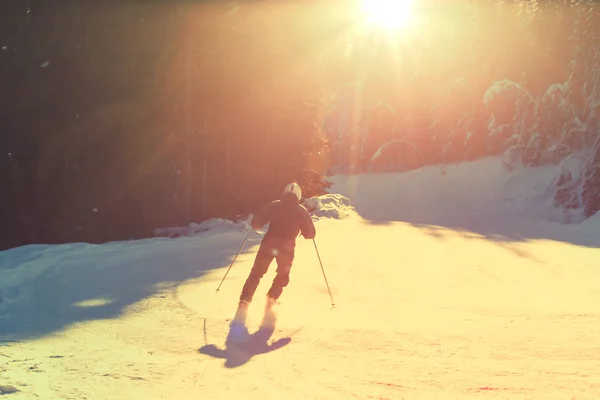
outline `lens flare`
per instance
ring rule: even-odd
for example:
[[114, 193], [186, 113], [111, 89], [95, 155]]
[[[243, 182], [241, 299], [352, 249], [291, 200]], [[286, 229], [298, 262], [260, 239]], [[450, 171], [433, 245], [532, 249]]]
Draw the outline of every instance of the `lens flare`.
[[394, 29], [403, 27], [410, 19], [412, 0], [363, 0], [363, 10], [369, 23], [389, 29]]

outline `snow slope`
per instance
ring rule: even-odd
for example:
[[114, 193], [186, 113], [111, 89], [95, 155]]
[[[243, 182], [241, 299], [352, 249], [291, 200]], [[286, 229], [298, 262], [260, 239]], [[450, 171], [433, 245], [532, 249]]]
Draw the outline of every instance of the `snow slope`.
[[[448, 168], [444, 174], [432, 167], [404, 174], [336, 176], [332, 194], [309, 202], [316, 207], [317, 243], [336, 305], [332, 308], [312, 241], [299, 239], [291, 283], [282, 296], [277, 327], [267, 343], [240, 349], [226, 348], [224, 343], [240, 290], [252, 264], [261, 235], [253, 233], [217, 295], [215, 290], [247, 234], [242, 224], [220, 225], [215, 221], [185, 237], [92, 245], [28, 246], [0, 253], [0, 393], [11, 399], [239, 399], [600, 399], [600, 288], [600, 253], [597, 248], [600, 234], [600, 217], [567, 226], [555, 223], [557, 214], [543, 199], [551, 171], [541, 169], [502, 171], [499, 160], [489, 159]], [[251, 309], [251, 333], [258, 327], [266, 291], [274, 275], [274, 267], [262, 281]]]

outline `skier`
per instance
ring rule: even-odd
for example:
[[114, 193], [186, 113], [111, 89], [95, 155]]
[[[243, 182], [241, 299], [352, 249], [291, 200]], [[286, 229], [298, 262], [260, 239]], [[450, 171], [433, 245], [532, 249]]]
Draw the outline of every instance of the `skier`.
[[316, 233], [314, 224], [306, 208], [300, 204], [302, 192], [300, 186], [294, 182], [285, 186], [282, 198], [271, 203], [253, 217], [251, 224], [254, 229], [258, 229], [269, 223], [269, 227], [261, 243], [252, 269], [241, 292], [238, 309], [232, 323], [244, 325], [248, 308], [252, 300], [260, 280], [267, 271], [274, 258], [277, 264], [276, 276], [273, 281], [267, 296], [267, 305], [265, 311], [265, 319], [262, 325], [267, 326], [274, 324], [274, 316], [271, 308], [282, 293], [284, 287], [288, 286], [290, 271], [294, 258], [296, 239], [301, 233], [304, 238], [309, 239], [315, 238]]

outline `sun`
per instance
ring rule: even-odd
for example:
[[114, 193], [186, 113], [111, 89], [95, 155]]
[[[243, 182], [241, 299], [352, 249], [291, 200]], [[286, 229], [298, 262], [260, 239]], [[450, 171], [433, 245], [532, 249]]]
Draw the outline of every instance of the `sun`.
[[394, 29], [403, 27], [410, 19], [410, 10], [413, 0], [362, 0], [363, 12], [365, 13], [367, 21], [371, 24], [389, 29]]

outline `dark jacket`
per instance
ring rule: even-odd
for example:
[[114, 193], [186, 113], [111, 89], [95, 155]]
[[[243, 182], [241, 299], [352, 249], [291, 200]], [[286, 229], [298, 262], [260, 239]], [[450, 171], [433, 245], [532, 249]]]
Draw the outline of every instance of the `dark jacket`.
[[254, 229], [259, 229], [269, 222], [269, 228], [264, 238], [276, 238], [294, 242], [300, 233], [304, 238], [309, 239], [315, 238], [316, 233], [314, 224], [306, 208], [301, 205], [295, 195], [291, 193], [286, 193], [281, 200], [275, 200], [254, 216], [251, 224]]

